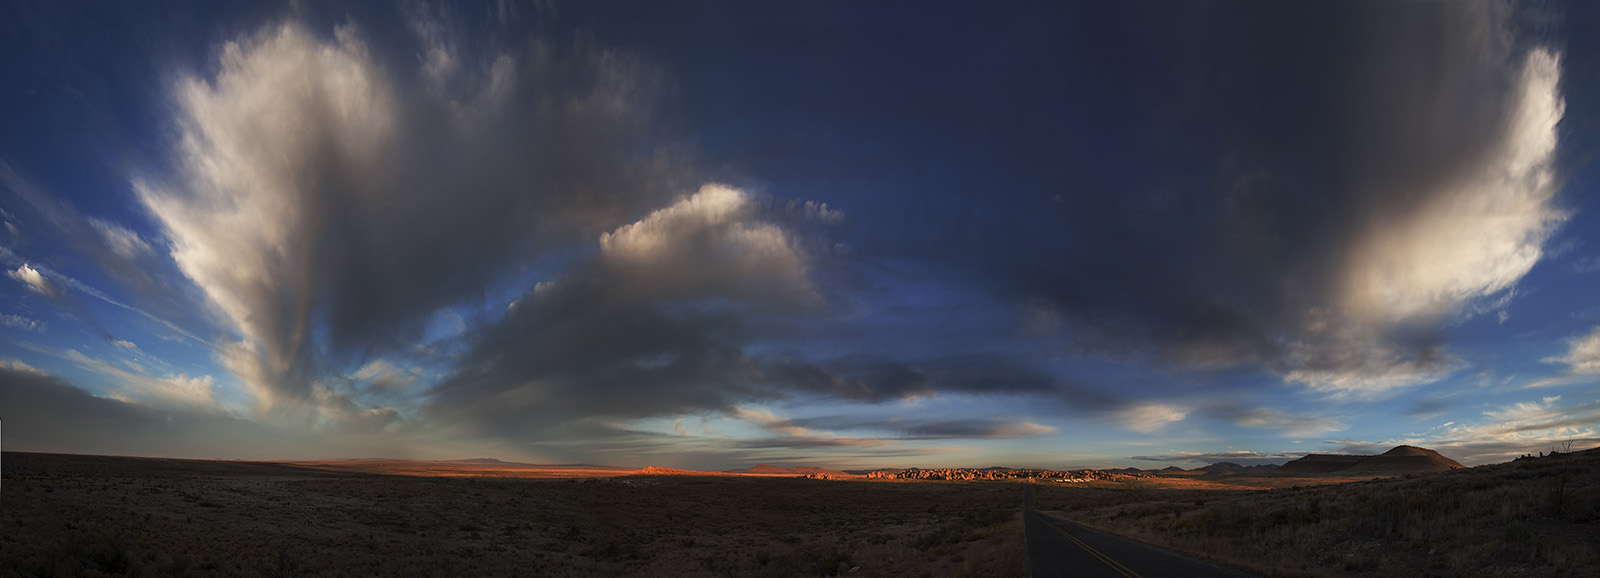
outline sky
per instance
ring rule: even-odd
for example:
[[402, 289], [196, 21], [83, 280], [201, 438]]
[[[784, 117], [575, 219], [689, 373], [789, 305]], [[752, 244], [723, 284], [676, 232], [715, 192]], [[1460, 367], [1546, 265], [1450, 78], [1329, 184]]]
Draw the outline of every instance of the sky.
[[529, 462], [737, 469], [760, 463], [841, 467], [1192, 467], [1218, 461], [1278, 463], [1312, 452], [1378, 453], [1400, 443], [1428, 447], [1469, 465], [1600, 443], [1600, 147], [1600, 7], [1584, 2], [1052, 2], [993, 7], [920, 3], [578, 2], [5, 2], [0, 10], [0, 413], [6, 450], [204, 458], [495, 458]]

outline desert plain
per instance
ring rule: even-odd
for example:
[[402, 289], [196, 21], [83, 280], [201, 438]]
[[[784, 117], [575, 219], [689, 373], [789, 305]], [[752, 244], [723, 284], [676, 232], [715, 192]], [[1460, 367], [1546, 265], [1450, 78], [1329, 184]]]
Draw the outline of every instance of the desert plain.
[[1314, 459], [1269, 471], [1223, 467], [1185, 471], [903, 470], [854, 474], [820, 469], [759, 468], [729, 472], [513, 464], [494, 461], [343, 460], [263, 462], [4, 453], [0, 506], [0, 576], [884, 576], [929, 577], [1029, 575], [1021, 518], [1024, 485], [1035, 487], [1037, 508], [1049, 514], [1217, 564], [1267, 576], [1582, 576], [1600, 566], [1600, 449], [1540, 456], [1487, 466], [1401, 473], [1371, 464], [1332, 472]]

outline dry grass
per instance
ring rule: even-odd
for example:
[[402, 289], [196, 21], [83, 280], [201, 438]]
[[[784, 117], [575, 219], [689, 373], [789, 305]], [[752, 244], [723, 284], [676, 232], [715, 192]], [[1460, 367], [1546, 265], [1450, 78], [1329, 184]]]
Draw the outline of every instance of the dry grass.
[[1005, 483], [884, 483], [763, 477], [630, 476], [591, 481], [389, 476], [307, 469], [282, 464], [139, 459], [6, 453], [0, 517], [0, 576], [444, 576], [885, 576], [908, 577], [1021, 576], [1026, 572], [1019, 511], [1021, 488]]
[[1293, 487], [1264, 491], [1207, 491], [1045, 487], [1036, 496], [1038, 506], [1069, 518], [1134, 538], [1264, 573], [1285, 576], [1590, 576], [1600, 564], [1600, 487], [1582, 485], [1600, 480], [1600, 452], [1593, 451], [1459, 470], [1317, 487]]

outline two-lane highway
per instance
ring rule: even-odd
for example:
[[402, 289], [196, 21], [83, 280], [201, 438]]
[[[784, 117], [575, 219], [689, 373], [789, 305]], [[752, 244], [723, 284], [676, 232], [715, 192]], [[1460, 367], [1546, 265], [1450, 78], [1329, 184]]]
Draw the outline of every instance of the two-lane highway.
[[1255, 578], [1250, 574], [1222, 568], [1188, 558], [1138, 542], [1092, 530], [1080, 525], [1048, 516], [1034, 509], [1032, 485], [1025, 490], [1024, 523], [1031, 578]]

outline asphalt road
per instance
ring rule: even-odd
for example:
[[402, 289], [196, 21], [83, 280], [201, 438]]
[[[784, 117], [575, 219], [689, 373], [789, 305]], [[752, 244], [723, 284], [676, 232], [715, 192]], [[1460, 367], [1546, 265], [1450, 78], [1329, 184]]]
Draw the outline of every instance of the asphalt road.
[[1188, 558], [1138, 542], [1092, 530], [1080, 525], [1048, 516], [1034, 509], [1032, 485], [1026, 488], [1024, 523], [1030, 574], [1034, 578], [1255, 578], [1252, 574], [1222, 568]]

